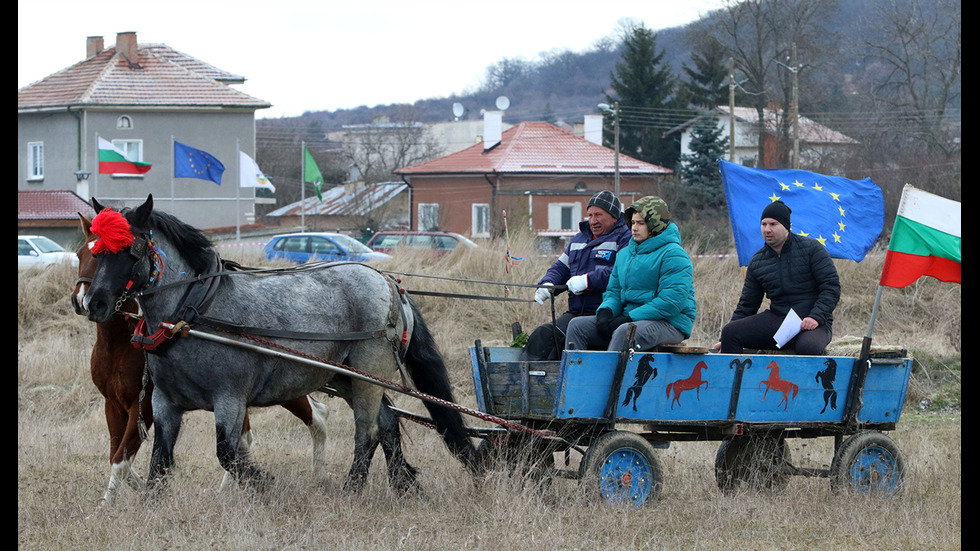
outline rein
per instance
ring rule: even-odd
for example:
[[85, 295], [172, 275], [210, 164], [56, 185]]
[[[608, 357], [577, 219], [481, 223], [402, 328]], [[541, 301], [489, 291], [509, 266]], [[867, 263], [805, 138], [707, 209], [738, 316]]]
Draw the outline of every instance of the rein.
[[[521, 284], [491, 281], [477, 280], [472, 280], [442, 276], [438, 276], [397, 272], [391, 271], [386, 271], [387, 274], [452, 281], [505, 286], [505, 287], [511, 287], [540, 288], [544, 285], [534, 284]], [[423, 291], [409, 291], [415, 295], [482, 300], [512, 302], [535, 302], [535, 299], [523, 299], [477, 295]], [[565, 290], [568, 288], [563, 285], [549, 285], [548, 287], [555, 290]]]

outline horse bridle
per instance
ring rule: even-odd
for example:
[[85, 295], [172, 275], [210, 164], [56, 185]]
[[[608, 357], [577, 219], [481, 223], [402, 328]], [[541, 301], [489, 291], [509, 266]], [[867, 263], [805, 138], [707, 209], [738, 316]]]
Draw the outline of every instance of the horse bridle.
[[[129, 279], [122, 293], [118, 298], [114, 306], [114, 311], [118, 312], [126, 301], [135, 297], [158, 282], [163, 270], [161, 253], [153, 244], [152, 229], [147, 233], [134, 234], [134, 240], [127, 252], [136, 259], [131, 271]], [[134, 282], [141, 280], [144, 277], [146, 281], [139, 289], [134, 289]], [[153, 251], [152, 259], [148, 251]]]

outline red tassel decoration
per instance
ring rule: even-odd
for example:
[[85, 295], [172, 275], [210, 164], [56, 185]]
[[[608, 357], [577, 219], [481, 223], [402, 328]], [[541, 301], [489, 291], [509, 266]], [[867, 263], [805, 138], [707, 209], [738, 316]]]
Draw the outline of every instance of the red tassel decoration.
[[118, 212], [114, 211], [110, 208], [104, 208], [93, 220], [91, 226], [91, 232], [99, 237], [92, 248], [92, 253], [97, 254], [106, 251], [115, 254], [132, 245], [135, 239], [131, 231], [129, 222]]

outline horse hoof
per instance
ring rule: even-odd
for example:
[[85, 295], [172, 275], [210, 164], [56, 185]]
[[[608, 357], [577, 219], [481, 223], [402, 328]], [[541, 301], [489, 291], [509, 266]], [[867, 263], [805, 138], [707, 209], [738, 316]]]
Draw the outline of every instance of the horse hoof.
[[347, 478], [343, 487], [344, 492], [351, 495], [360, 493], [364, 488], [366, 481], [365, 477], [361, 476], [356, 476]]

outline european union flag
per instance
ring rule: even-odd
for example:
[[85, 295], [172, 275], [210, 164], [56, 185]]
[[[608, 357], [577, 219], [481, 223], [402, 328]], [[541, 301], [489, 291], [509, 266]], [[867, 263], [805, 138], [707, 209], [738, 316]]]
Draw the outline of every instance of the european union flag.
[[216, 158], [204, 151], [190, 147], [175, 141], [174, 146], [174, 177], [181, 178], [195, 178], [213, 181], [220, 186], [222, 175], [225, 169], [224, 165]]
[[821, 242], [833, 258], [848, 259], [858, 262], [863, 259], [880, 235], [884, 221], [884, 204], [882, 190], [868, 178], [858, 181], [794, 169], [758, 169], [746, 167], [718, 159], [740, 266], [747, 266], [753, 254], [765, 245], [761, 233], [761, 213], [769, 203], [780, 200], [792, 209], [790, 232], [811, 237]]

